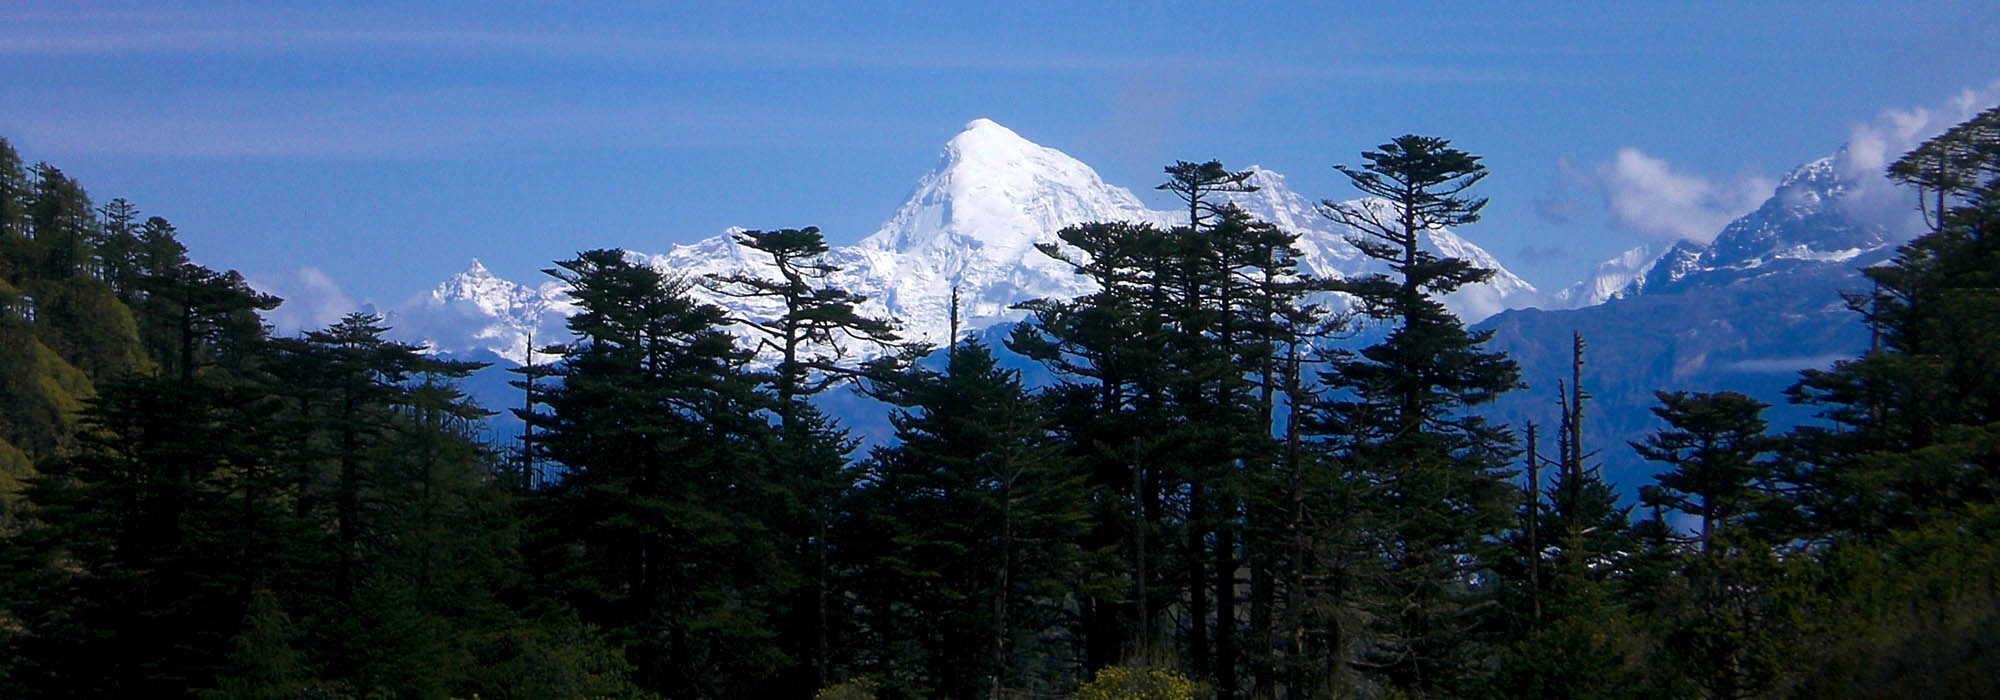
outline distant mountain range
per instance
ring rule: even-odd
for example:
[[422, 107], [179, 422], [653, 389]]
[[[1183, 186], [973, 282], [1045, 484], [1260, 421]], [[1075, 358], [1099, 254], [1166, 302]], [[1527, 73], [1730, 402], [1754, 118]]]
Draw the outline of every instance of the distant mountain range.
[[1491, 345], [1519, 362], [1530, 389], [1505, 395], [1491, 413], [1517, 427], [1530, 420], [1549, 426], [1556, 420], [1556, 381], [1568, 378], [1570, 333], [1580, 333], [1589, 345], [1582, 384], [1593, 398], [1586, 410], [1585, 430], [1608, 473], [1629, 491], [1655, 470], [1639, 461], [1626, 444], [1656, 428], [1653, 390], [1738, 391], [1775, 405], [1766, 415], [1779, 428], [1810, 420], [1811, 409], [1787, 404], [1783, 393], [1800, 371], [1858, 355], [1867, 349], [1868, 333], [1841, 295], [1868, 289], [1860, 270], [1892, 258], [1896, 247], [1916, 232], [1894, 231], [1856, 215], [1846, 200], [1851, 186], [1834, 166], [1837, 156], [1815, 160], [1792, 170], [1758, 208], [1730, 223], [1708, 245], [1688, 241], [1637, 248], [1601, 264], [1593, 276], [1558, 295], [1576, 306], [1565, 310], [1512, 310], [1489, 318], [1477, 327], [1496, 332]]
[[[1861, 288], [1860, 268], [1887, 259], [1911, 231], [1893, 231], [1855, 216], [1842, 204], [1849, 188], [1831, 156], [1795, 168], [1759, 208], [1731, 223], [1708, 244], [1686, 241], [1637, 247], [1599, 265], [1590, 277], [1556, 293], [1542, 293], [1477, 246], [1443, 229], [1429, 234], [1426, 247], [1495, 270], [1493, 278], [1447, 297], [1446, 305], [1477, 328], [1495, 331], [1492, 347], [1518, 360], [1530, 388], [1509, 394], [1488, 412], [1513, 424], [1555, 422], [1555, 381], [1567, 377], [1570, 333], [1581, 333], [1589, 343], [1583, 384], [1594, 399], [1586, 410], [1586, 432], [1612, 477], [1630, 490], [1652, 471], [1624, 445], [1654, 428], [1652, 390], [1738, 390], [1779, 405], [1770, 415], [1781, 427], [1809, 418], [1803, 409], [1782, 405], [1782, 391], [1801, 370], [1860, 353], [1868, 340], [1839, 293]], [[1035, 249], [1065, 226], [1094, 221], [1136, 221], [1171, 226], [1185, 215], [1147, 208], [1129, 189], [1105, 182], [1087, 165], [1057, 150], [1036, 144], [991, 120], [979, 119], [947, 142], [936, 165], [919, 178], [910, 196], [873, 235], [827, 255], [842, 271], [828, 282], [869, 297], [863, 312], [900, 321], [908, 338], [944, 343], [951, 291], [961, 292], [962, 333], [998, 338], [1021, 314], [1012, 305], [1036, 297], [1070, 298], [1091, 292], [1089, 283]], [[476, 261], [417, 301], [390, 313], [399, 333], [451, 354], [521, 362], [531, 337], [539, 344], [566, 337], [563, 320], [576, 310], [553, 280], [530, 284], [497, 278]], [[1383, 269], [1347, 244], [1345, 226], [1321, 215], [1319, 205], [1287, 187], [1283, 174], [1250, 166], [1257, 191], [1231, 197], [1253, 215], [1299, 234], [1302, 267], [1317, 276], [1344, 277]], [[765, 262], [730, 239], [734, 230], [658, 253], [632, 252], [633, 258], [682, 276], [770, 271]], [[852, 395], [829, 398], [830, 410], [865, 436], [879, 440], [886, 408]], [[517, 404], [500, 379], [486, 378], [472, 388], [491, 406]], [[775, 310], [698, 290], [707, 300], [753, 317]]]

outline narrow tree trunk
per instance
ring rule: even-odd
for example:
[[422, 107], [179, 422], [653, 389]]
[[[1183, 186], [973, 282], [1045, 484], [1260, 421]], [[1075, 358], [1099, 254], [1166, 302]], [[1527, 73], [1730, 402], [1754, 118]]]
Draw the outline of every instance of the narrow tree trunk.
[[1289, 642], [1286, 648], [1285, 678], [1286, 698], [1306, 697], [1304, 676], [1306, 656], [1304, 621], [1306, 556], [1306, 532], [1299, 418], [1299, 362], [1297, 344], [1293, 342], [1288, 349], [1286, 380], [1287, 384], [1288, 408], [1285, 458], [1289, 512], [1287, 531], [1289, 538], [1284, 629]]
[[1134, 523], [1134, 590], [1136, 635], [1135, 646], [1137, 653], [1151, 655], [1151, 634], [1147, 559], [1147, 532], [1149, 523], [1148, 506], [1152, 498], [1146, 486], [1149, 480], [1145, 478], [1145, 471], [1137, 459], [1137, 447], [1135, 443], [1132, 467], [1132, 492]]
[[1222, 511], [1223, 523], [1216, 531], [1216, 568], [1214, 575], [1216, 589], [1214, 639], [1215, 652], [1214, 669], [1218, 697], [1228, 699], [1238, 697], [1238, 684], [1236, 664], [1237, 648], [1237, 637], [1235, 633], [1236, 612], [1236, 571], [1238, 562], [1234, 554], [1235, 541], [1233, 524], [1236, 510], [1232, 507]]
[[1188, 650], [1193, 669], [1209, 670], [1211, 661], [1208, 630], [1209, 608], [1206, 592], [1209, 583], [1205, 563], [1206, 548], [1202, 523], [1206, 521], [1206, 496], [1201, 484], [1190, 484], [1190, 500], [1186, 539], [1186, 555], [1185, 570], [1189, 612]]
[[1008, 602], [1013, 545], [1012, 534], [1012, 503], [1011, 482], [1003, 491], [1001, 501], [1001, 528], [999, 560], [996, 573], [996, 580], [992, 599], [993, 617], [991, 630], [992, 666], [988, 698], [997, 698], [1001, 692], [1002, 681], [1008, 667], [1006, 645], [1007, 638]]
[[1538, 536], [1538, 516], [1537, 507], [1540, 490], [1537, 427], [1533, 422], [1528, 422], [1525, 429], [1528, 446], [1527, 464], [1528, 480], [1525, 503], [1525, 527], [1528, 544], [1527, 559], [1532, 624], [1538, 626], [1541, 618], [1541, 598], [1539, 578], [1539, 563], [1541, 552]]
[[1271, 555], [1261, 537], [1245, 540], [1245, 557], [1249, 564], [1251, 596], [1250, 621], [1252, 682], [1254, 694], [1259, 697], [1270, 697], [1274, 681], [1273, 610], [1274, 597], [1272, 576], [1273, 572], [1268, 560]]

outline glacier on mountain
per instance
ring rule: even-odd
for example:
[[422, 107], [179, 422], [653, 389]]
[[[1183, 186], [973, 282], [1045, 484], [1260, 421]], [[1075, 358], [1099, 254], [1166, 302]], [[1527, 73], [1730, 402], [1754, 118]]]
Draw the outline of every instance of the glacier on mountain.
[[1673, 248], [1649, 244], [1642, 244], [1598, 264], [1586, 278], [1555, 294], [1554, 299], [1557, 306], [1572, 308], [1592, 306], [1637, 293], [1647, 274]]

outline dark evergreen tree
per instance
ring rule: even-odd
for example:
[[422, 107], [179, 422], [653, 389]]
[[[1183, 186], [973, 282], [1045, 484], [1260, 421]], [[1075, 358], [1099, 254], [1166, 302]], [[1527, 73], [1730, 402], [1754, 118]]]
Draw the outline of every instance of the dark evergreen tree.
[[540, 393], [536, 448], [557, 479], [542, 492], [544, 516], [533, 565], [549, 586], [625, 648], [641, 687], [679, 697], [739, 696], [783, 687], [802, 694], [812, 687], [775, 635], [786, 612], [781, 606], [799, 583], [781, 529], [798, 505], [788, 476], [767, 455], [775, 438], [759, 412], [775, 407], [757, 389], [762, 380], [745, 369], [751, 356], [722, 331], [724, 311], [688, 298], [686, 283], [625, 260], [621, 250], [595, 250], [561, 263], [549, 273], [567, 284], [580, 310], [568, 323], [575, 338], [557, 362], [561, 384]]
[[1173, 333], [1167, 305], [1172, 293], [1172, 235], [1146, 224], [1098, 223], [1069, 227], [1057, 233], [1061, 244], [1038, 244], [1040, 251], [1066, 263], [1101, 290], [1073, 301], [1035, 300], [1022, 304], [1032, 322], [1016, 326], [1007, 343], [1012, 350], [1044, 365], [1058, 377], [1056, 385], [1044, 391], [1054, 402], [1058, 432], [1082, 464], [1095, 498], [1087, 549], [1123, 553], [1120, 569], [1106, 572], [1107, 580], [1092, 582], [1082, 613], [1087, 665], [1096, 668], [1162, 654], [1165, 569], [1161, 536], [1167, 534], [1173, 441], [1167, 430], [1168, 337]]
[[[1767, 405], [1736, 392], [1705, 393], [1655, 392], [1662, 405], [1652, 409], [1668, 426], [1632, 445], [1641, 457], [1667, 465], [1669, 471], [1656, 475], [1657, 485], [1641, 490], [1642, 504], [1661, 506], [1699, 519], [1699, 531], [1693, 541], [1703, 553], [1716, 553], [1713, 543], [1715, 533], [1724, 529], [1748, 529], [1758, 526], [1758, 515], [1773, 506], [1775, 488], [1769, 463], [1763, 458], [1776, 446], [1761, 415]], [[1767, 528], [1756, 528], [1757, 539], [1771, 541]]]
[[873, 372], [884, 371], [915, 353], [913, 347], [865, 366], [856, 355], [858, 350], [886, 351], [899, 346], [895, 323], [862, 315], [856, 308], [867, 299], [827, 283], [838, 268], [823, 258], [828, 249], [817, 227], [769, 231], [746, 231], [735, 235], [736, 242], [768, 258], [776, 277], [747, 273], [709, 276], [705, 283], [722, 294], [754, 303], [776, 303], [776, 314], [734, 316], [729, 322], [749, 329], [757, 352], [776, 354], [770, 387], [777, 399], [781, 452], [772, 457], [783, 465], [781, 471], [797, 475], [796, 485], [806, 510], [794, 529], [813, 573], [812, 603], [799, 609], [813, 611], [808, 626], [816, 640], [810, 652], [823, 687], [834, 675], [833, 637], [843, 622], [836, 620], [830, 559], [835, 505], [851, 480], [843, 476], [852, 447], [843, 430], [822, 416], [803, 417], [806, 399]]
[[1542, 530], [1549, 538], [1548, 542], [1560, 547], [1577, 562], [1590, 563], [1623, 550], [1629, 543], [1624, 538], [1629, 529], [1629, 507], [1619, 507], [1615, 488], [1602, 477], [1601, 464], [1594, 464], [1598, 451], [1586, 449], [1583, 429], [1585, 401], [1593, 397], [1583, 388], [1584, 340], [1580, 334], [1572, 334], [1572, 373], [1567, 383], [1558, 380], [1558, 396], [1562, 404], [1559, 414], [1558, 460], [1542, 495], [1547, 500], [1542, 507]]
[[1492, 687], [1508, 697], [1629, 697], [1645, 680], [1636, 665], [1645, 646], [1636, 620], [1627, 613], [1621, 594], [1650, 594], [1632, 581], [1631, 558], [1640, 545], [1632, 539], [1627, 507], [1620, 508], [1614, 488], [1602, 478], [1595, 451], [1587, 450], [1582, 428], [1585, 400], [1592, 397], [1583, 388], [1584, 342], [1580, 334], [1572, 334], [1571, 376], [1558, 382], [1557, 456], [1552, 460], [1538, 453], [1536, 425], [1526, 425], [1528, 480], [1520, 513], [1521, 527], [1507, 535], [1519, 553], [1519, 567], [1499, 567], [1502, 576], [1511, 579], [1512, 642], [1504, 646]]
[[0, 533], [0, 693], [10, 697], [467, 697], [632, 696], [623, 655], [551, 598], [528, 595], [514, 551], [516, 513], [473, 432], [480, 413], [449, 385], [473, 365], [437, 361], [381, 339], [377, 319], [363, 317], [303, 338], [270, 343], [257, 313], [278, 301], [250, 290], [239, 275], [194, 266], [164, 218], [135, 225], [136, 206], [114, 199], [92, 223], [82, 188], [53, 174], [30, 184], [9, 147], [0, 150], [0, 351], [0, 477]]
[[124, 303], [131, 306], [136, 300], [141, 273], [139, 268], [140, 236], [139, 210], [130, 202], [122, 198], [116, 198], [99, 208], [102, 224], [94, 243], [100, 275]]
[[1801, 485], [1801, 505], [1813, 524], [1804, 535], [1872, 537], [1949, 518], [1967, 505], [2000, 500], [2000, 396], [2000, 382], [1991, 370], [2000, 357], [2000, 234], [2000, 197], [2000, 109], [1993, 108], [1935, 138], [1892, 165], [1890, 176], [1915, 187], [1934, 230], [1902, 247], [1893, 263], [1864, 269], [1875, 289], [1847, 300], [1876, 333], [1876, 347], [1860, 358], [1835, 363], [1829, 370], [1807, 370], [1790, 392], [1793, 401], [1819, 406], [1832, 427], [1803, 426], [1793, 431], [1786, 478]]
[[885, 587], [869, 603], [892, 608], [883, 618], [898, 626], [881, 641], [900, 640], [910, 656], [880, 670], [888, 677], [913, 679], [919, 686], [944, 697], [1000, 696], [1005, 691], [1051, 692], [1076, 679], [1080, 661], [1066, 641], [1075, 638], [1067, 623], [1066, 597], [1084, 570], [1084, 552], [1076, 541], [1087, 516], [1083, 478], [1054, 440], [1045, 404], [1027, 395], [1017, 372], [1000, 369], [986, 345], [971, 340], [951, 347], [942, 374], [918, 368], [878, 384], [879, 393], [901, 409], [893, 416], [899, 444], [878, 451], [868, 462], [867, 479], [855, 498], [869, 505], [850, 509], [856, 529], [882, 542], [861, 566], [881, 568], [866, 580]]
[[[389, 490], [400, 486], [375, 475], [371, 455], [394, 438], [403, 411], [412, 409], [417, 398], [409, 384], [419, 374], [461, 379], [484, 364], [430, 358], [415, 345], [387, 340], [378, 316], [353, 312], [325, 330], [308, 332], [300, 338], [280, 341], [280, 350], [291, 355], [298, 372], [287, 378], [299, 394], [324, 459], [325, 469], [295, 475], [308, 498], [323, 495], [330, 504], [334, 530], [329, 549], [334, 552], [333, 593], [337, 602], [350, 603], [364, 576], [364, 562], [370, 557], [369, 542], [376, 538], [372, 510]], [[460, 406], [433, 408], [469, 414], [477, 409]]]
[[27, 212], [32, 185], [19, 154], [5, 138], [0, 138], [0, 277], [12, 282], [18, 280], [22, 265], [28, 258], [26, 246], [30, 236]]
[[37, 697], [47, 695], [172, 696], [209, 684], [241, 617], [255, 578], [270, 573], [271, 530], [257, 529], [253, 517], [270, 511], [274, 494], [246, 489], [271, 458], [259, 445], [270, 439], [268, 406], [238, 384], [210, 381], [192, 385], [161, 378], [131, 377], [107, 386], [88, 408], [82, 449], [73, 457], [48, 462], [27, 493], [29, 526], [8, 544], [7, 610], [21, 627], [6, 635], [8, 696]]
[[[1800, 619], [1806, 596], [1797, 573], [1799, 562], [1779, 559], [1781, 538], [1761, 515], [1783, 506], [1774, 494], [1773, 473], [1766, 456], [1776, 445], [1760, 415], [1767, 405], [1738, 393], [1655, 392], [1662, 405], [1653, 410], [1668, 425], [1632, 446], [1643, 458], [1668, 464], [1669, 470], [1656, 476], [1657, 484], [1641, 490], [1641, 503], [1654, 507], [1656, 521], [1648, 527], [1656, 536], [1675, 543], [1681, 553], [1698, 546], [1699, 556], [1674, 556], [1672, 572], [1645, 595], [1663, 630], [1659, 644], [1668, 661], [1710, 698], [1761, 697], [1797, 669], [1793, 661], [1805, 632]], [[1682, 537], [1677, 523], [1663, 518], [1662, 508], [1699, 519], [1695, 536]]]
[[92, 255], [90, 245], [97, 235], [98, 224], [92, 204], [82, 186], [48, 163], [39, 163], [32, 169], [33, 188], [27, 199], [26, 212], [43, 272], [50, 280], [64, 280], [74, 276], [91, 276]]
[[1475, 222], [1486, 201], [1464, 194], [1487, 174], [1479, 159], [1437, 138], [1405, 135], [1362, 155], [1369, 163], [1359, 168], [1336, 166], [1368, 199], [1356, 204], [1326, 203], [1328, 213], [1351, 228], [1350, 242], [1391, 272], [1345, 280], [1336, 287], [1351, 296], [1363, 317], [1391, 324], [1383, 340], [1359, 351], [1332, 350], [1322, 382], [1330, 391], [1316, 407], [1314, 429], [1351, 477], [1370, 482], [1372, 506], [1379, 514], [1369, 528], [1388, 565], [1385, 584], [1395, 593], [1394, 602], [1383, 606], [1356, 662], [1378, 670], [1382, 680], [1418, 693], [1450, 693], [1467, 681], [1481, 654], [1473, 611], [1492, 591], [1476, 572], [1490, 563], [1489, 537], [1507, 527], [1516, 494], [1506, 480], [1514, 450], [1509, 432], [1468, 411], [1519, 385], [1517, 366], [1503, 356], [1479, 349], [1492, 331], [1471, 332], [1435, 298], [1493, 274], [1463, 259], [1437, 256], [1421, 247], [1429, 231]]
[[1253, 279], [1237, 276], [1256, 261], [1246, 257], [1256, 246], [1250, 239], [1272, 227], [1254, 222], [1241, 210], [1214, 199], [1212, 195], [1255, 191], [1250, 171], [1229, 171], [1217, 160], [1199, 164], [1182, 161], [1165, 169], [1169, 179], [1157, 188], [1177, 195], [1188, 207], [1188, 224], [1171, 230], [1168, 309], [1169, 403], [1177, 416], [1175, 440], [1194, 449], [1179, 451], [1177, 463], [1168, 467], [1176, 481], [1186, 482], [1186, 512], [1182, 526], [1181, 566], [1186, 576], [1188, 659], [1199, 674], [1214, 674], [1220, 694], [1236, 693], [1236, 577], [1240, 562], [1236, 546], [1243, 500], [1240, 465], [1255, 451], [1252, 461], [1269, 455], [1268, 425], [1253, 422], [1262, 415], [1251, 402], [1251, 371], [1239, 350], [1253, 324], [1244, 312]]
[[821, 392], [838, 383], [855, 379], [864, 374], [855, 362], [856, 342], [877, 350], [890, 348], [899, 341], [893, 323], [860, 315], [856, 307], [867, 299], [826, 284], [827, 278], [839, 270], [822, 258], [828, 249], [816, 227], [770, 231], [746, 231], [734, 235], [739, 244], [769, 257], [776, 279], [745, 273], [709, 277], [707, 282], [721, 293], [734, 298], [775, 302], [783, 309], [771, 317], [734, 317], [729, 322], [752, 330], [758, 352], [775, 352], [777, 361], [773, 376], [773, 389], [779, 400], [779, 411], [788, 423], [798, 400]]

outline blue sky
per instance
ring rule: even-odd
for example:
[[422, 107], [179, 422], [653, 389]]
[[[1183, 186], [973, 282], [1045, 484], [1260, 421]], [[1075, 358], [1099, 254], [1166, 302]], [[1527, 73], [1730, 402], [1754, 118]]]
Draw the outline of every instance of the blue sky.
[[943, 3], [539, 4], [123, 4], [26, 1], [0, 7], [0, 138], [80, 179], [100, 202], [119, 195], [176, 222], [199, 258], [301, 294], [394, 305], [480, 258], [501, 276], [534, 282], [539, 268], [584, 248], [618, 246], [654, 251], [737, 227], [821, 226], [837, 244], [872, 233], [966, 121], [985, 116], [1091, 164], [1108, 180], [1150, 197], [1162, 165], [1178, 159], [1271, 167], [1310, 197], [1352, 196], [1330, 166], [1403, 132], [1443, 136], [1487, 159], [1487, 220], [1460, 231], [1544, 290], [1562, 288], [1600, 260], [1647, 239], [1700, 234], [1754, 204], [1786, 170], [1858, 138], [1906, 131], [2000, 94], [2000, 6], [1993, 3], [1676, 3], [1642, 10], [1639, 3]]

